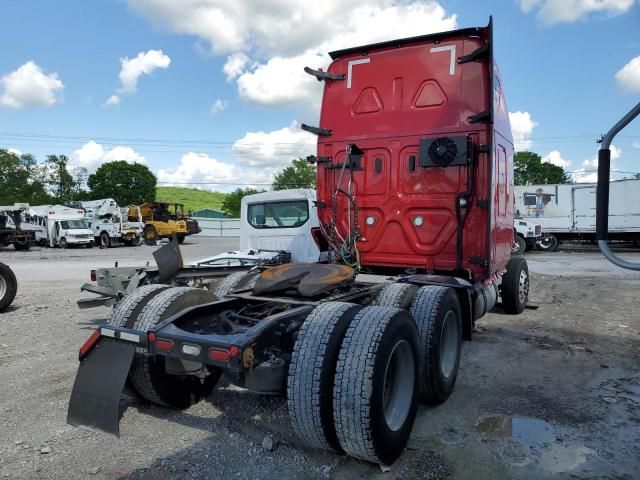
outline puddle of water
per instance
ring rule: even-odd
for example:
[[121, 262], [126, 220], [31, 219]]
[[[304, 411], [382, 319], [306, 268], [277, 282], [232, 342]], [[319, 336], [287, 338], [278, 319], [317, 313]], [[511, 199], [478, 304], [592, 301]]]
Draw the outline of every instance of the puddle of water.
[[[534, 460], [537, 465], [546, 470], [555, 473], [569, 472], [574, 470], [586, 461], [588, 456], [596, 452], [582, 445], [570, 445], [561, 443], [557, 438], [554, 427], [549, 423], [539, 419], [523, 418], [497, 415], [481, 418], [476, 427], [479, 432], [488, 437], [510, 437], [515, 443], [519, 445], [529, 460]], [[531, 462], [518, 460], [514, 465], [523, 466]]]

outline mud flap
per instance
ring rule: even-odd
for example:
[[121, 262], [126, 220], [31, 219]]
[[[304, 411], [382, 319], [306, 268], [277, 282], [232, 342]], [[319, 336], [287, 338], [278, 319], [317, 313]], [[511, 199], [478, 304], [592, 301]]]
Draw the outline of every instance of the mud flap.
[[93, 430], [99, 430], [119, 437], [119, 412], [120, 400], [128, 373], [134, 357], [136, 346], [130, 344], [103, 337], [87, 357], [80, 363], [73, 388], [68, 408], [67, 423]]

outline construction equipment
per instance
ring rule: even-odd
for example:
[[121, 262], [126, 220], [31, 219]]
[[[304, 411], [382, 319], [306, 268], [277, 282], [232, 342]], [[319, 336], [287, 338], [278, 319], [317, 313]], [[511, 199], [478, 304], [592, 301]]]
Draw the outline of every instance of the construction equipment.
[[[329, 263], [291, 263], [228, 275], [214, 292], [196, 288], [146, 285], [132, 291], [116, 304], [106, 324], [97, 329], [80, 349], [80, 363], [69, 406], [68, 422], [118, 434], [120, 395], [128, 378], [131, 389], [150, 402], [181, 409], [210, 394], [222, 374], [239, 386], [265, 394], [287, 394], [292, 427], [308, 446], [342, 452], [370, 462], [390, 464], [402, 453], [411, 432], [419, 401], [438, 405], [453, 393], [460, 362], [462, 341], [471, 339], [474, 323], [499, 302], [506, 313], [521, 313], [528, 303], [529, 275], [524, 256], [510, 257], [513, 240], [513, 144], [500, 74], [493, 58], [492, 22], [488, 26], [409, 38], [332, 52], [329, 70], [305, 70], [325, 83], [319, 126], [301, 126], [318, 135], [317, 154], [308, 160], [317, 164], [317, 210], [322, 241], [329, 247]], [[355, 275], [361, 272], [394, 274], [392, 281], [365, 281]], [[281, 209], [272, 220], [298, 217], [305, 222], [300, 209]], [[268, 225], [266, 211], [252, 216], [258, 229]]]
[[197, 221], [187, 217], [184, 212], [184, 205], [178, 203], [160, 202], [149, 202], [139, 206], [142, 218], [145, 224], [144, 231], [144, 239], [147, 244], [155, 245], [160, 238], [170, 238], [175, 234], [180, 244], [183, 243], [186, 236], [200, 233], [200, 229]]
[[28, 226], [22, 229], [22, 216], [29, 208], [29, 204], [25, 203], [15, 203], [12, 205], [4, 206], [0, 206], [0, 246], [8, 246], [13, 244], [15, 249], [19, 251], [29, 250], [35, 242], [35, 232]]

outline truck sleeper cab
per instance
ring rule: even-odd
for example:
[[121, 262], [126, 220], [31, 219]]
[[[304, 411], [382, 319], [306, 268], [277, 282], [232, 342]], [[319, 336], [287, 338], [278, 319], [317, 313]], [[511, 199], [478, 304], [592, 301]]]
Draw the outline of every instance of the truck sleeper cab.
[[[493, 309], [500, 297], [504, 312], [521, 314], [528, 300], [529, 278], [524, 257], [509, 258], [513, 240], [512, 141], [499, 75], [492, 58], [492, 23], [486, 27], [464, 29], [331, 52], [334, 61], [326, 71], [305, 69], [325, 84], [319, 127], [303, 127], [319, 135], [317, 155], [310, 159], [318, 165], [316, 211], [331, 263], [292, 263], [231, 274], [213, 290], [146, 285], [131, 292], [117, 304], [106, 325], [95, 331], [79, 351], [81, 360], [69, 407], [68, 422], [118, 433], [120, 393], [128, 377], [138, 395], [162, 405], [183, 409], [211, 392], [222, 373], [238, 385], [264, 394], [286, 393], [292, 425], [299, 437], [311, 447], [346, 453], [367, 461], [390, 464], [401, 454], [408, 440], [419, 403], [442, 404], [454, 391], [463, 339], [470, 339], [474, 321]], [[305, 212], [269, 212], [266, 206], [248, 216], [258, 229], [266, 229], [270, 222], [305, 222]], [[360, 272], [395, 273], [393, 281], [363, 281]]]

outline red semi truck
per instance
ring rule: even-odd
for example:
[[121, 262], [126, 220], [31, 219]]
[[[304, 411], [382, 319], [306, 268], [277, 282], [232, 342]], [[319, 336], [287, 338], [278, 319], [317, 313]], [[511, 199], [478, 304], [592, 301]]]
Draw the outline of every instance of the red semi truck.
[[[116, 304], [105, 325], [95, 331], [80, 350], [80, 363], [69, 407], [68, 422], [118, 434], [119, 400], [126, 382], [135, 393], [153, 403], [181, 409], [210, 394], [222, 373], [241, 387], [267, 394], [286, 393], [293, 429], [309, 446], [342, 452], [364, 460], [388, 464], [395, 460], [407, 444], [419, 403], [443, 403], [454, 390], [463, 340], [470, 340], [475, 322], [500, 302], [505, 313], [521, 313], [528, 302], [529, 276], [524, 257], [510, 257], [513, 240], [513, 145], [501, 80], [493, 55], [492, 23], [486, 27], [457, 30], [331, 52], [333, 62], [327, 71], [305, 69], [325, 84], [319, 127], [302, 126], [318, 135], [317, 154], [308, 159], [317, 164], [317, 203], [321, 229], [313, 236], [331, 250], [330, 264], [288, 264], [230, 275], [216, 296], [208, 290], [157, 284], [139, 287]], [[396, 275], [393, 280], [380, 283], [361, 281], [360, 272]]]

